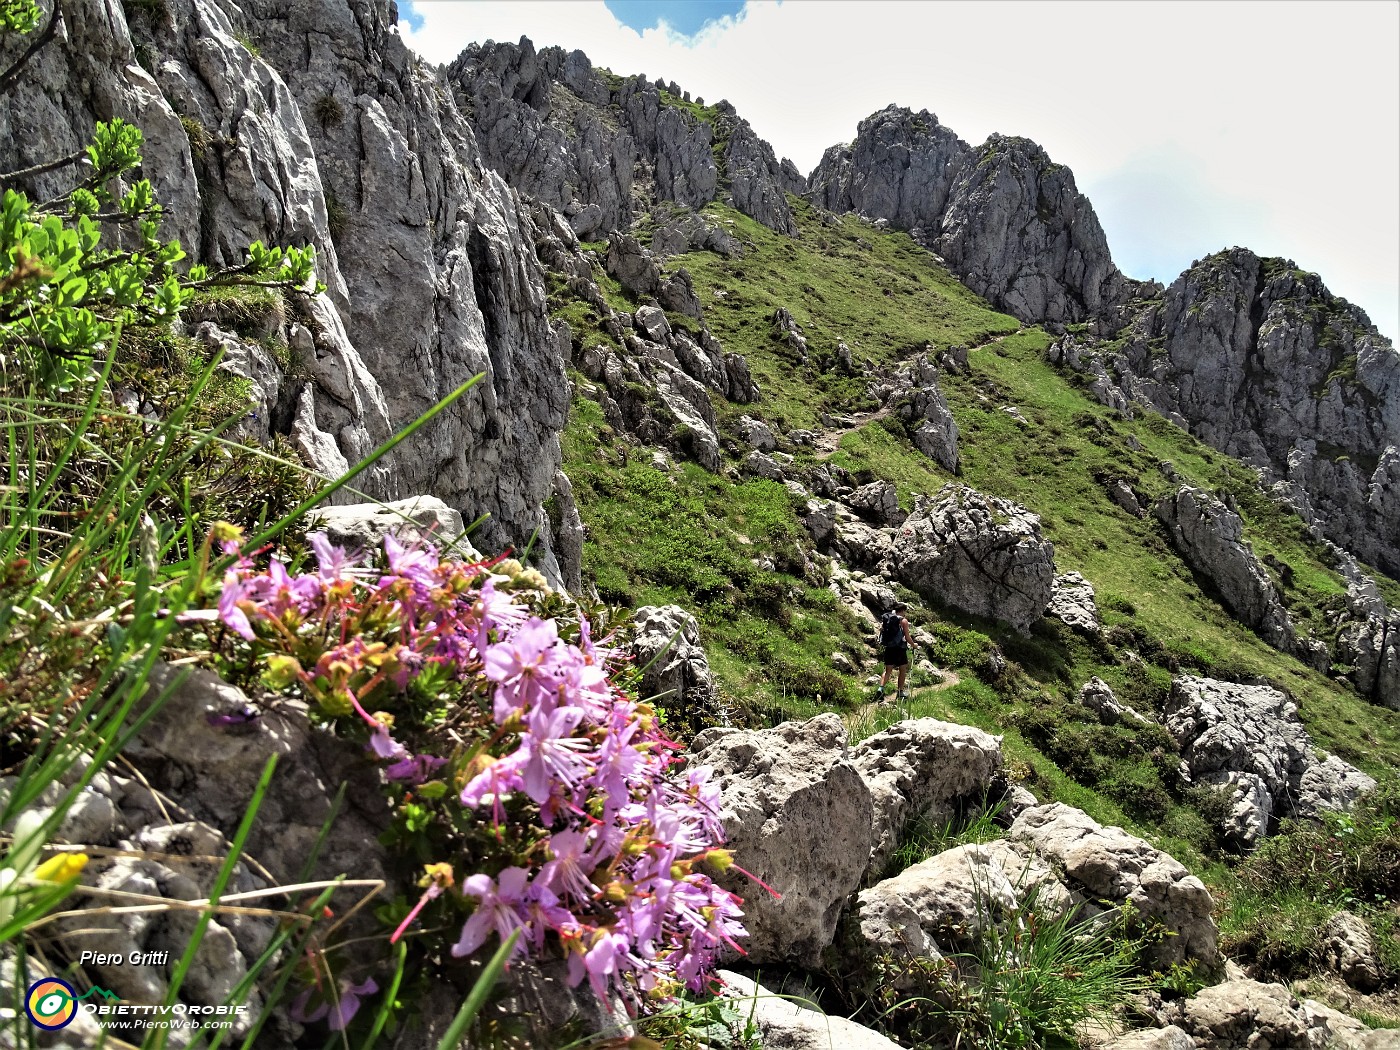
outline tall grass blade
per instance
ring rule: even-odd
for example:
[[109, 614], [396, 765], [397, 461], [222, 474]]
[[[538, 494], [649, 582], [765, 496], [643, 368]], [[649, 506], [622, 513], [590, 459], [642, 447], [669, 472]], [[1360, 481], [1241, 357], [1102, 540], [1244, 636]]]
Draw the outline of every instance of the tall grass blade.
[[498, 949], [489, 961], [437, 1046], [437, 1050], [457, 1050], [465, 1033], [483, 1007], [491, 991], [499, 979], [522, 931], [518, 927]]
[[[276, 768], [278, 756], [272, 753], [268, 758], [244, 815], [236, 832], [228, 854], [220, 868], [208, 897], [210, 908], [202, 913], [197, 921], [188, 946], [171, 976], [164, 1006], [171, 1007], [176, 1003], [179, 990], [193, 962], [213, 915], [212, 908], [219, 902], [243, 850]], [[161, 1029], [156, 1032], [153, 1050], [163, 1050], [169, 1035], [169, 1029]]]

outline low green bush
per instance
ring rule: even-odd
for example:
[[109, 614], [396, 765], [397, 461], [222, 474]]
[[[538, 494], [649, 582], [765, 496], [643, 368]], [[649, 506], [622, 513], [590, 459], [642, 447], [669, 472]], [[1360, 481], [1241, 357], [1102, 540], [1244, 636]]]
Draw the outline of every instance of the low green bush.
[[[1319, 965], [1320, 929], [1337, 910], [1348, 909], [1368, 919], [1376, 928], [1394, 930], [1395, 906], [1400, 900], [1400, 788], [1392, 781], [1371, 796], [1362, 799], [1350, 813], [1325, 813], [1319, 821], [1285, 821], [1274, 835], [1240, 865], [1229, 880], [1221, 910], [1222, 947], [1234, 957], [1258, 964], [1267, 973], [1282, 980], [1302, 976]], [[1400, 951], [1392, 941], [1381, 955], [1390, 980], [1400, 975]]]

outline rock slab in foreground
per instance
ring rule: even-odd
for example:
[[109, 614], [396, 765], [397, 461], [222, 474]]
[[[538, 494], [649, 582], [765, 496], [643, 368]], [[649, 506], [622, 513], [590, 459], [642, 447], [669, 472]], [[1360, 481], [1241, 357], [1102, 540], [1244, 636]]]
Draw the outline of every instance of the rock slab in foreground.
[[1153, 963], [1164, 966], [1195, 960], [1211, 967], [1219, 965], [1218, 932], [1211, 914], [1214, 903], [1203, 883], [1174, 858], [1117, 827], [1103, 827], [1081, 811], [1060, 803], [1030, 808], [1019, 815], [1008, 831], [1008, 839], [1029, 845], [1038, 854], [1061, 870], [1069, 888], [1090, 898], [1131, 905], [1142, 919], [1161, 923], [1172, 935], [1151, 949]]
[[976, 728], [926, 718], [899, 722], [865, 740], [852, 749], [853, 762], [870, 791], [873, 807], [872, 848], [868, 871], [872, 876], [882, 872], [908, 824], [921, 818], [935, 824], [946, 823], [954, 817], [953, 802], [986, 792], [994, 774], [1002, 769], [1001, 739]]
[[482, 557], [466, 538], [463, 515], [436, 497], [422, 495], [388, 503], [368, 503], [318, 508], [310, 516], [311, 529], [324, 531], [332, 544], [351, 550], [366, 550], [380, 547], [385, 536], [392, 534], [404, 544], [428, 543], [447, 553], [474, 562]]
[[719, 975], [725, 983], [724, 997], [735, 1000], [735, 1007], [747, 1020], [750, 1016], [759, 1029], [764, 1050], [898, 1050], [898, 1045], [876, 1032], [844, 1017], [826, 1015], [806, 1004], [779, 997], [754, 981], [730, 971], [720, 971]]
[[1236, 1050], [1240, 1048], [1260, 1048], [1264, 1050], [1304, 1050], [1329, 1046], [1331, 1039], [1330, 1027], [1324, 1019], [1312, 1017], [1306, 1007], [1283, 986], [1240, 979], [1205, 988], [1192, 998], [1169, 1008], [1169, 1018], [1193, 1038], [1198, 1050]]
[[844, 902], [860, 885], [870, 852], [872, 809], [870, 792], [848, 756], [845, 727], [838, 716], [830, 712], [805, 722], [787, 722], [769, 730], [710, 729], [698, 735], [692, 744], [693, 764], [712, 766], [721, 792], [721, 819], [736, 862], [782, 895], [778, 900], [744, 876], [730, 871], [724, 883], [745, 899], [745, 923], [750, 935], [744, 946], [749, 964], [792, 963], [816, 969], [823, 950], [833, 942]]

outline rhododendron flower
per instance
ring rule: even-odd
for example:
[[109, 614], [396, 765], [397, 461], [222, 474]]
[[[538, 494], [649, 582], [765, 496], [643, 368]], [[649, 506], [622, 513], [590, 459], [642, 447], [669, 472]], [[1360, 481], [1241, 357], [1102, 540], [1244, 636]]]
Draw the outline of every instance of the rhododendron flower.
[[501, 807], [505, 799], [523, 787], [519, 769], [529, 755], [523, 749], [514, 754], [493, 762], [485, 769], [469, 781], [460, 794], [461, 804], [473, 810], [485, 802], [491, 802], [493, 809], [493, 819], [501, 820]]
[[340, 581], [348, 576], [354, 563], [343, 549], [331, 544], [325, 532], [315, 532], [307, 534], [307, 539], [317, 559], [319, 568], [318, 573], [321, 580], [328, 583]]
[[218, 615], [224, 624], [246, 639], [252, 640], [256, 637], [246, 614], [240, 606], [240, 602], [244, 600], [249, 589], [235, 570], [231, 570], [226, 574], [223, 587], [218, 604]]
[[[478, 908], [464, 926], [459, 941], [450, 950], [456, 958], [469, 955], [482, 945], [491, 932], [495, 931], [503, 943], [517, 929], [523, 927], [529, 876], [525, 869], [518, 867], [508, 867], [501, 871], [497, 881], [484, 874], [475, 874], [465, 881], [462, 888], [464, 894], [479, 898]], [[523, 938], [516, 943], [513, 955], [522, 954], [527, 944]]]
[[548, 841], [548, 848], [552, 858], [542, 866], [538, 878], [539, 882], [560, 894], [567, 894], [581, 900], [587, 900], [597, 891], [589, 876], [596, 865], [596, 860], [588, 855], [588, 838], [586, 834], [575, 830], [567, 830], [554, 834]]
[[368, 747], [378, 758], [397, 761], [409, 759], [409, 753], [405, 747], [390, 737], [388, 730], [381, 724], [376, 727], [371, 736]]
[[528, 756], [522, 768], [522, 785], [527, 795], [536, 803], [543, 804], [549, 799], [556, 786], [561, 786], [573, 792], [591, 768], [585, 753], [593, 749], [588, 740], [570, 735], [582, 718], [583, 710], [573, 707], [562, 707], [548, 713], [536, 709], [527, 719], [530, 732], [527, 738]]
[[435, 550], [430, 546], [406, 548], [390, 534], [384, 537], [384, 548], [390, 571], [395, 575], [403, 577], [427, 587], [434, 587], [435, 579], [432, 572], [438, 568], [438, 559]]
[[326, 1018], [328, 1026], [332, 1031], [342, 1031], [358, 1011], [363, 998], [378, 992], [378, 985], [371, 977], [358, 984], [350, 984], [345, 981], [340, 982], [338, 1003], [325, 999], [316, 1007], [308, 1012], [306, 1008], [313, 989], [308, 989], [295, 999], [289, 1011], [293, 1019], [301, 1023], [310, 1023]]
[[412, 786], [420, 784], [431, 777], [436, 771], [446, 764], [446, 760], [426, 755], [419, 754], [405, 758], [385, 768], [382, 773], [387, 781], [404, 782]]
[[[704, 767], [681, 771], [673, 742], [650, 707], [631, 700], [608, 677], [609, 650], [595, 646], [586, 620], [579, 620], [577, 643], [563, 640], [559, 622], [538, 617], [539, 575], [510, 560], [477, 564], [440, 560], [436, 550], [385, 539], [386, 572], [376, 577], [318, 533], [310, 536], [317, 571], [296, 574], [274, 557], [261, 572], [243, 557], [227, 572], [217, 608], [185, 618], [218, 618], [247, 643], [247, 666], [264, 666], [263, 684], [274, 690], [298, 689], [376, 759], [415, 848], [458, 848], [471, 864], [473, 822], [498, 844], [460, 888], [476, 904], [450, 951], [459, 958], [521, 930], [514, 954], [566, 955], [572, 984], [587, 980], [601, 995], [616, 987], [665, 993], [681, 984], [703, 990], [721, 952], [743, 936], [739, 898], [715, 885], [701, 867], [718, 872], [732, 865], [719, 819], [719, 790]], [[395, 942], [454, 882], [450, 866], [428, 863], [423, 892], [391, 936]], [[334, 1010], [324, 1002], [311, 1015], [343, 1028], [374, 984], [346, 985]], [[457, 805], [480, 812], [472, 822], [450, 811]], [[437, 747], [451, 748], [452, 759], [421, 752]], [[444, 783], [420, 791], [418, 786], [440, 774]]]

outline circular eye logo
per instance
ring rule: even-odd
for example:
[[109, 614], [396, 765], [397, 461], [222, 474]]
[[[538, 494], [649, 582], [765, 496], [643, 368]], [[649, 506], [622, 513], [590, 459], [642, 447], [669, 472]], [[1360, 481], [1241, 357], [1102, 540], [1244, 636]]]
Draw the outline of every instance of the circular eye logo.
[[45, 1030], [57, 1030], [66, 1027], [73, 1019], [77, 1011], [75, 989], [65, 981], [54, 978], [41, 978], [29, 987], [25, 1004], [28, 1017], [35, 1026]]

